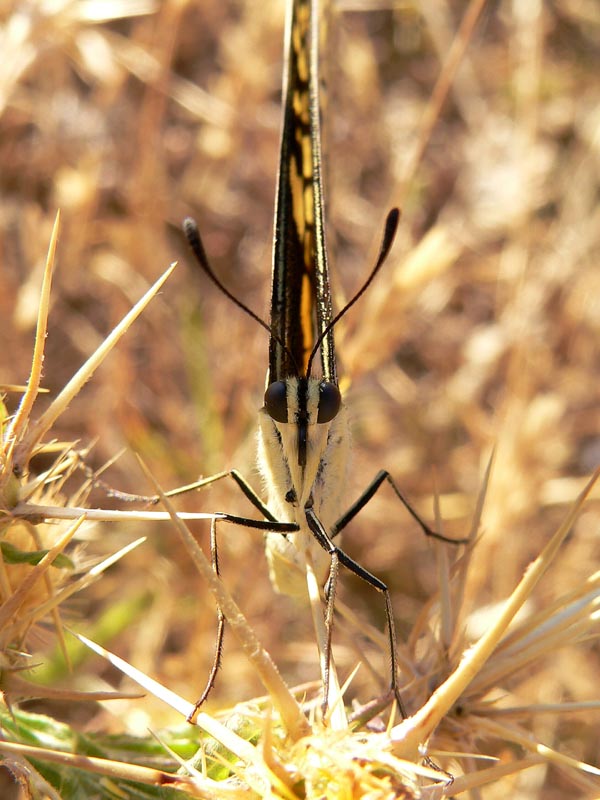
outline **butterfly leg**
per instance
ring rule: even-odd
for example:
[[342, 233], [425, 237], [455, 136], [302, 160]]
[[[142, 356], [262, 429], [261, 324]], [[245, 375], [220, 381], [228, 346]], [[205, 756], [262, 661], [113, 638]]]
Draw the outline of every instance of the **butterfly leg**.
[[389, 640], [391, 677], [390, 694], [395, 698], [402, 716], [407, 717], [400, 693], [397, 679], [398, 665], [397, 643], [391, 598], [387, 585], [355, 561], [336, 545], [328, 535], [311, 506], [305, 508], [307, 523], [318, 544], [332, 557], [328, 587], [326, 616], [327, 630], [327, 637], [325, 659], [327, 666], [325, 674], [324, 701], [324, 707], [326, 706], [329, 688], [328, 683], [331, 654], [331, 644], [333, 615], [339, 568], [339, 564], [343, 565], [354, 574], [384, 595], [385, 601], [386, 618]]
[[[272, 522], [277, 522], [275, 517], [243, 476], [236, 469], [223, 471], [178, 488], [169, 491], [164, 494], [170, 498], [201, 489], [227, 477], [231, 477], [254, 507], [268, 520]], [[100, 480], [95, 473], [92, 473], [91, 468], [84, 465], [86, 473], [95, 486], [104, 490], [108, 496], [126, 502], [136, 502], [152, 504], [157, 504], [160, 500], [159, 495], [141, 495], [128, 493], [115, 489], [108, 484]]]
[[454, 539], [435, 532], [420, 516], [400, 490], [387, 470], [380, 470], [371, 483], [340, 519], [332, 526], [330, 535], [332, 539], [365, 507], [385, 481], [389, 483], [396, 495], [413, 518], [419, 525], [426, 536], [451, 544], [469, 544], [469, 538]]
[[[192, 711], [188, 716], [187, 720], [193, 723], [199, 709], [205, 702], [213, 688], [221, 665], [225, 624], [225, 617], [220, 607], [221, 606], [217, 606], [218, 621], [213, 662], [205, 687], [199, 698], [196, 702]], [[211, 563], [215, 573], [220, 577], [217, 543], [217, 520], [212, 518], [211, 523], [210, 545], [211, 555]]]
[[[451, 544], [469, 544], [469, 539], [453, 539], [438, 533], [425, 523], [398, 487], [388, 471], [381, 470], [361, 495], [350, 507], [342, 517], [332, 526], [329, 537], [318, 535], [310, 522], [311, 530], [319, 543], [329, 551], [326, 540], [334, 547], [333, 540], [366, 505], [376, 493], [385, 481], [389, 483], [397, 496], [413, 518], [419, 525], [426, 536]], [[396, 637], [391, 598], [387, 585], [370, 573], [337, 547], [338, 561], [359, 577], [384, 594], [386, 609], [386, 615], [391, 659], [392, 679], [390, 692], [395, 698], [402, 716], [406, 716], [397, 683], [397, 668], [398, 662]]]
[[[220, 573], [217, 540], [217, 521], [225, 521], [230, 523], [257, 530], [278, 532], [282, 534], [298, 532], [298, 526], [293, 523], [282, 523], [275, 520], [269, 512], [270, 520], [258, 520], [236, 516], [231, 514], [222, 514], [219, 519], [212, 519], [211, 524], [210, 546], [211, 552], [211, 563], [214, 571], [220, 578]], [[213, 663], [204, 689], [200, 697], [195, 704], [191, 713], [188, 717], [188, 721], [193, 722], [199, 709], [206, 700], [214, 686], [221, 663], [226, 619], [220, 607], [217, 607], [218, 620]]]

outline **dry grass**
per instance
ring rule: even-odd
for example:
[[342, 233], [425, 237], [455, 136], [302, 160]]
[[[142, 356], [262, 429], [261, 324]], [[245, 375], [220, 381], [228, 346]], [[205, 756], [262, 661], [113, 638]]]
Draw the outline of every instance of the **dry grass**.
[[[425, 516], [433, 517], [433, 488], [438, 490], [446, 534], [468, 534], [489, 453], [498, 447], [479, 534], [463, 584], [464, 612], [448, 642], [449, 664], [456, 665], [462, 644], [488, 630], [497, 604], [506, 598], [562, 521], [600, 459], [599, 349], [600, 15], [593, 1], [488, 4], [416, 171], [411, 166], [432, 93], [465, 4], [404, 4], [392, 13], [364, 0], [333, 18], [327, 116], [329, 233], [337, 308], [356, 289], [369, 268], [387, 209], [398, 202], [404, 211], [400, 235], [379, 282], [337, 331], [338, 350], [353, 422], [355, 453], [350, 499], [384, 466]], [[278, 137], [283, 3], [203, 1], [12, 2], [3, 5], [0, 75], [0, 225], [2, 260], [0, 383], [21, 385], [28, 379], [42, 273], [57, 207], [62, 211], [42, 384], [49, 394], [36, 399], [34, 420], [127, 311], [174, 259], [181, 262], [163, 290], [51, 430], [58, 442], [96, 442], [85, 462], [96, 470], [126, 446], [127, 452], [101, 476], [122, 491], [152, 492], [131, 452], [139, 452], [163, 488], [236, 466], [256, 483], [253, 465], [255, 412], [261, 402], [267, 346], [264, 333], [194, 273], [179, 230], [186, 213], [198, 218], [208, 251], [226, 284], [266, 316]], [[215, 625], [214, 604], [172, 527], [164, 524], [83, 526], [71, 555], [80, 571], [143, 534], [147, 541], [59, 611], [64, 619], [186, 698], [196, 699], [210, 666]], [[516, 633], [507, 656], [445, 721], [434, 744], [438, 750], [465, 747], [508, 761], [525, 756], [526, 744], [506, 746], [500, 707], [597, 700], [598, 650], [582, 622], [567, 647], [540, 648], [539, 660], [520, 659]], [[413, 713], [449, 671], [446, 655], [430, 649], [446, 635], [428, 633], [443, 565], [392, 496], [383, 491], [346, 533], [348, 552], [390, 584], [406, 661], [419, 664], [425, 676], [405, 694]], [[318, 667], [308, 614], [272, 594], [259, 535], [228, 527], [220, 536], [223, 579], [291, 685], [317, 679]], [[552, 567], [527, 603], [533, 619], [576, 590], [589, 590], [591, 608], [598, 589], [584, 583], [599, 565], [597, 488]], [[181, 719], [157, 700], [137, 698], [87, 706], [57, 699], [27, 705], [88, 732], [145, 734]], [[64, 666], [54, 627], [38, 623], [21, 628], [18, 638], [54, 688], [132, 690], [99, 659], [73, 647], [71, 673]], [[598, 764], [598, 709], [560, 713], [503, 712], [515, 729], [575, 759]], [[543, 798], [598, 795], [598, 777], [582, 777], [554, 760], [490, 785], [480, 796]], [[209, 712], [258, 696], [264, 689], [231, 635]], [[224, 481], [178, 502], [186, 510], [250, 512], [236, 488]], [[382, 623], [381, 599], [345, 575], [341, 596], [364, 620]], [[354, 667], [357, 652], [338, 624], [335, 653], [342, 677]], [[361, 669], [350, 690], [362, 702], [375, 694], [368, 669]], [[27, 550], [54, 545], [57, 528], [37, 525], [38, 546], [15, 542]], [[77, 468], [56, 494], [71, 500], [86, 476]], [[34, 475], [49, 467], [56, 456], [43, 453], [30, 464]], [[478, 765], [439, 758], [455, 775]], [[107, 506], [105, 492], [95, 488], [90, 503]], [[6, 404], [14, 412], [20, 395], [10, 392]], [[194, 529], [206, 546], [208, 527]], [[348, 754], [349, 786], [356, 757]], [[482, 701], [496, 699], [493, 713]]]

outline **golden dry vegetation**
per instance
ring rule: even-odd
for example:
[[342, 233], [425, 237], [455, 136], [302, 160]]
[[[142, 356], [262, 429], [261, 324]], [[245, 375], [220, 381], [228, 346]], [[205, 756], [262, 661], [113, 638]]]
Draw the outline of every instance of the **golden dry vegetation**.
[[[486, 4], [438, 115], [431, 109], [439, 74], [451, 77], [447, 59], [467, 3], [346, 2], [334, 6], [327, 57], [327, 187], [329, 245], [337, 309], [360, 286], [373, 262], [386, 211], [398, 204], [404, 213], [393, 252], [371, 291], [335, 330], [352, 422], [354, 453], [349, 502], [385, 466], [423, 515], [433, 520], [436, 490], [446, 535], [468, 536], [488, 458], [497, 449], [476, 545], [470, 556], [460, 629], [470, 641], [487, 631], [498, 608], [565, 517], [600, 460], [600, 11], [592, 0]], [[166, 284], [45, 438], [91, 448], [84, 462], [93, 471], [126, 450], [101, 476], [108, 485], [130, 493], [153, 493], [132, 453], [139, 453], [164, 489], [235, 466], [260, 489], [254, 465], [256, 411], [263, 399], [267, 335], [195, 270], [181, 234], [181, 220], [189, 213], [198, 220], [210, 258], [225, 284], [257, 313], [268, 317], [272, 223], [280, 121], [282, 2], [150, 0], [8, 2], [0, 9], [0, 222], [1, 272], [0, 383], [23, 385], [29, 374], [42, 273], [57, 209], [61, 214], [42, 386], [32, 418], [37, 417], [85, 359], [172, 261], [180, 262]], [[61, 619], [191, 701], [199, 694], [210, 668], [216, 620], [213, 602], [170, 524], [85, 524], [68, 553], [80, 570], [144, 534], [148, 540], [60, 608]], [[418, 652], [433, 640], [417, 625], [438, 589], [441, 558], [386, 487], [345, 533], [345, 549], [391, 586], [400, 639], [425, 665], [436, 657]], [[310, 615], [270, 588], [260, 533], [222, 525], [219, 552], [224, 580], [291, 686], [319, 679]], [[597, 700], [600, 663], [593, 627], [583, 627], [545, 647], [515, 675], [506, 667], [473, 697], [516, 706]], [[600, 562], [600, 506], [594, 489], [556, 560], [526, 604], [532, 616], [584, 585]], [[25, 704], [84, 732], [140, 734], [182, 722], [176, 713], [150, 696], [95, 705], [56, 700]], [[28, 629], [19, 640], [52, 688], [131, 690], [132, 684], [95, 655], [73, 647], [71, 672], [65, 668], [51, 618]], [[598, 708], [510, 717], [540, 743], [598, 766]], [[597, 796], [600, 778], [542, 763], [472, 796], [542, 798]], [[231, 634], [209, 712], [265, 693]], [[483, 729], [464, 727], [458, 709], [436, 746], [456, 750], [456, 730], [471, 749], [509, 761], [526, 751]], [[179, 498], [178, 509], [248, 514], [253, 510], [231, 481]], [[340, 596], [363, 620], [383, 625], [382, 598], [344, 573]], [[333, 648], [342, 677], [358, 661], [357, 633], [338, 621]], [[376, 693], [368, 669], [361, 669], [349, 692], [363, 703]], [[59, 492], [71, 503], [87, 472], [77, 468]], [[435, 687], [425, 681], [405, 697], [412, 713]], [[98, 484], [88, 503], [123, 508]], [[13, 528], [13, 545], [31, 550], [31, 531]], [[37, 526], [40, 547], [54, 543], [57, 526]], [[55, 458], [43, 454], [31, 462], [32, 474], [47, 469]], [[208, 524], [192, 527], [208, 551]], [[17, 408], [19, 392], [7, 392], [8, 411]], [[374, 663], [385, 674], [385, 657], [373, 654]]]

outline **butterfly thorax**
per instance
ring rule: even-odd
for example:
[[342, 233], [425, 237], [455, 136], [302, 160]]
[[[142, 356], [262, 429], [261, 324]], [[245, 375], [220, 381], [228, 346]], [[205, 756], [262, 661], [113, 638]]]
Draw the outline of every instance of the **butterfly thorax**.
[[266, 408], [261, 409], [259, 420], [258, 462], [268, 495], [268, 507], [279, 520], [298, 523], [300, 531], [296, 534], [267, 533], [267, 551], [272, 582], [279, 592], [294, 595], [306, 595], [306, 580], [305, 553], [309, 551], [318, 580], [323, 583], [327, 576], [330, 558], [317, 542], [307, 526], [305, 508], [311, 506], [327, 532], [339, 516], [347, 476], [349, 457], [349, 436], [345, 406], [341, 405], [332, 420], [319, 423], [319, 405], [323, 400], [323, 379], [290, 377], [285, 382], [287, 409], [287, 422], [279, 422], [271, 416]]

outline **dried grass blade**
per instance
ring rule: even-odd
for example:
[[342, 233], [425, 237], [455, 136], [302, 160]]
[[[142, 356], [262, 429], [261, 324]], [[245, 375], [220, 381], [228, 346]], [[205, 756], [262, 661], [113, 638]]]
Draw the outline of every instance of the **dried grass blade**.
[[[207, 733], [246, 764], [251, 764], [254, 768], [254, 774], [249, 770], [245, 770], [243, 774], [245, 780], [262, 796], [266, 788], [274, 782], [279, 783], [279, 779], [271, 773], [262, 758], [260, 750], [227, 727], [206, 713], [199, 712], [191, 724], [195, 724]], [[194, 710], [194, 705], [187, 701], [127, 662], [81, 634], [73, 634], [86, 646], [109, 661], [114, 666], [152, 694], [189, 718]], [[236, 770], [234, 765], [228, 764], [229, 768]]]
[[69, 597], [85, 588], [98, 579], [102, 572], [122, 558], [146, 540], [144, 536], [121, 549], [90, 569], [86, 575], [72, 582], [57, 592], [44, 603], [31, 610], [32, 611], [10, 627], [6, 628], [6, 635], [9, 636], [25, 623], [31, 625], [64, 603]]
[[76, 522], [72, 525], [58, 541], [43, 557], [37, 565], [33, 567], [16, 591], [14, 591], [7, 601], [0, 608], [0, 630], [4, 629], [8, 621], [14, 616], [21, 605], [24, 601], [28, 593], [35, 583], [40, 580], [52, 564], [56, 557], [63, 550], [84, 521], [85, 516], [80, 516]]
[[60, 212], [57, 212], [50, 240], [41, 289], [31, 370], [26, 390], [15, 414], [6, 431], [6, 441], [9, 447], [5, 457], [10, 460], [11, 451], [25, 428], [40, 387], [50, 301], [50, 297], [58, 236], [60, 228]]
[[506, 629], [549, 567], [580, 512], [583, 504], [600, 474], [600, 468], [598, 468], [578, 498], [564, 521], [535, 561], [530, 564], [516, 588], [506, 602], [500, 616], [481, 639], [464, 653], [458, 667], [414, 716], [403, 722], [392, 731], [392, 738], [400, 754], [410, 753], [415, 758], [420, 745], [427, 740], [441, 720], [483, 667], [496, 648]]
[[539, 755], [545, 760], [551, 762], [557, 766], [582, 772], [600, 778], [600, 769], [577, 759], [555, 750], [534, 740], [530, 734], [523, 732], [517, 727], [502, 724], [486, 718], [479, 717], [473, 720], [475, 729], [480, 729], [482, 734], [486, 733], [502, 740], [513, 742], [531, 753]]
[[15, 462], [22, 467], [27, 463], [35, 446], [63, 412], [93, 374], [112, 349], [146, 307], [150, 301], [158, 292], [175, 268], [173, 263], [150, 288], [125, 316], [104, 341], [67, 383], [49, 407], [31, 427], [22, 441], [16, 449]]
[[197, 797], [210, 798], [217, 796], [214, 789], [208, 793], [198, 788], [197, 780], [183, 775], [174, 775], [161, 770], [146, 767], [142, 767], [123, 762], [89, 756], [75, 755], [71, 753], [12, 742], [0, 741], [0, 751], [13, 755], [59, 764], [71, 768], [75, 768], [121, 780], [129, 780], [149, 785], [167, 787], [188, 792]]

